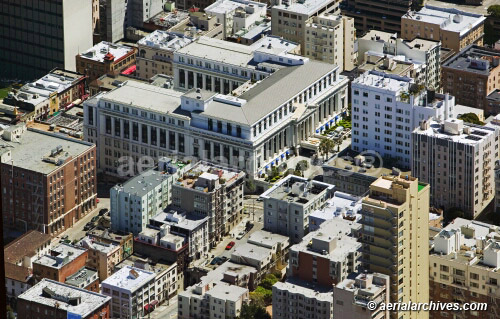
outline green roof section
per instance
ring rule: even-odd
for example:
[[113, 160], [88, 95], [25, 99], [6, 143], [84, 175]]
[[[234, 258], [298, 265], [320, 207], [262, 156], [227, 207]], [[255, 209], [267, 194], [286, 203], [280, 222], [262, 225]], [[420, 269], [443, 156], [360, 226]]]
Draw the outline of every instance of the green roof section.
[[423, 184], [419, 183], [418, 186], [418, 192], [419, 192], [423, 189], [425, 188], [426, 184]]

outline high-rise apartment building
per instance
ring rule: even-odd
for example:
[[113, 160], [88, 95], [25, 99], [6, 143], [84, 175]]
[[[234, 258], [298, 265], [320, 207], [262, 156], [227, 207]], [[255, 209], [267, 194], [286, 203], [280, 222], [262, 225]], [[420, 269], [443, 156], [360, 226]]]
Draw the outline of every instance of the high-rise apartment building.
[[[272, 19], [271, 29], [272, 35], [277, 36], [296, 43], [303, 43], [306, 32], [306, 24], [308, 19], [321, 14], [330, 12], [334, 14], [340, 14], [339, 8], [340, 0], [278, 0], [276, 4], [271, 9], [271, 21]], [[300, 48], [303, 55], [305, 53], [304, 48]]]
[[455, 96], [457, 103], [478, 108], [483, 109], [486, 115], [497, 115], [500, 111], [500, 102], [494, 98], [496, 90], [500, 90], [500, 50], [481, 47], [473, 45], [467, 47], [451, 58], [446, 61], [442, 66], [442, 87], [444, 92], [447, 92]]
[[411, 163], [411, 132], [419, 125], [419, 121], [432, 118], [445, 119], [451, 118], [454, 114], [454, 98], [448, 95], [436, 94], [432, 91], [428, 91], [414, 83], [413, 79], [374, 71], [370, 71], [363, 74], [352, 82], [352, 147], [355, 151], [364, 152], [377, 152], [382, 158], [387, 157], [392, 159], [401, 168], [409, 168]]
[[280, 181], [261, 195], [264, 201], [264, 229], [271, 232], [276, 233], [290, 237], [291, 242], [296, 243], [300, 242], [305, 235], [309, 232], [309, 216], [314, 210], [322, 208], [325, 204], [327, 199], [333, 195], [334, 186], [329, 184], [316, 181], [310, 181], [304, 178], [293, 175], [290, 175]]
[[95, 208], [97, 196], [95, 157], [95, 145], [72, 138], [65, 137], [54, 133], [36, 130], [21, 125], [5, 128], [0, 143], [6, 146], [0, 151], [2, 196], [2, 213], [5, 227], [21, 229], [24, 233], [30, 229], [35, 229], [41, 232], [54, 236], [71, 227], [77, 221]]
[[[360, 238], [363, 245], [362, 265], [370, 272], [378, 272], [390, 276], [390, 302], [429, 302], [429, 246], [428, 241], [429, 235], [429, 185], [420, 182], [412, 176], [400, 177], [393, 177], [383, 176], [376, 180], [370, 187], [370, 194], [363, 199], [360, 224], [363, 224]], [[412, 318], [428, 318], [428, 311], [399, 312], [395, 311], [390, 314], [392, 318], [405, 319]]]
[[373, 29], [390, 32], [395, 32], [399, 33], [401, 29], [401, 17], [411, 8], [414, 1], [412, 0], [393, 0], [383, 1], [361, 0], [348, 0], [342, 10], [342, 14], [355, 18], [355, 29], [363, 33]]
[[173, 184], [172, 191], [172, 206], [190, 212], [194, 212], [196, 215], [209, 217], [208, 224], [208, 240], [212, 247], [234, 228], [243, 219], [243, 185], [245, 173], [241, 171], [200, 161], [195, 165]]
[[493, 199], [495, 195], [495, 179], [494, 174], [495, 162], [498, 158], [499, 136], [499, 126], [500, 121], [496, 119], [486, 126], [473, 125], [456, 119], [442, 122], [432, 121], [425, 121], [412, 133], [412, 173], [422, 181], [431, 184], [431, 204], [435, 207], [446, 209], [454, 207], [463, 211], [466, 217], [472, 219], [479, 215], [483, 210]]
[[484, 24], [486, 18], [482, 15], [459, 10], [455, 8], [444, 8], [427, 5], [417, 12], [410, 11], [401, 17], [401, 36], [403, 39], [410, 40], [417, 38], [441, 41], [443, 47], [459, 52], [469, 45], [474, 44], [483, 46]]
[[92, 14], [92, 0], [48, 0], [30, 1], [26, 0], [16, 1], [3, 1], [0, 7], [0, 58], [0, 78], [32, 80], [42, 76], [51, 70], [57, 67], [72, 71], [76, 71], [75, 61], [74, 57], [83, 50], [92, 46], [93, 41]]
[[305, 22], [305, 30], [302, 41], [300, 42], [304, 56], [312, 59], [339, 65], [340, 71], [351, 71], [355, 66], [357, 62], [357, 52], [355, 49], [355, 43], [356, 35], [354, 25], [354, 19], [349, 17], [337, 15], [330, 13], [323, 13], [317, 16], [313, 16]]
[[[487, 309], [477, 309], [469, 311], [459, 310], [454, 312], [455, 318], [468, 319], [479, 318], [492, 319], [500, 317], [500, 301], [498, 295], [500, 287], [500, 274], [497, 270], [500, 266], [500, 246], [499, 242], [500, 230], [498, 226], [477, 221], [473, 221], [457, 217], [453, 222], [449, 224], [431, 239], [431, 249], [429, 258], [430, 272], [430, 300], [443, 303], [453, 302], [464, 303], [482, 303], [487, 304]], [[433, 311], [428, 314], [433, 319], [440, 319], [449, 318], [450, 313], [446, 311]]]

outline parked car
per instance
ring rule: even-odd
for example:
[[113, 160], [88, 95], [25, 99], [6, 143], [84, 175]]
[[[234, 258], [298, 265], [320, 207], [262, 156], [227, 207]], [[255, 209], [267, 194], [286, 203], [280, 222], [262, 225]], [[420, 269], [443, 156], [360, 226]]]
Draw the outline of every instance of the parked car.
[[237, 240], [241, 240], [245, 235], [246, 233], [243, 231], [239, 233], [236, 238]]
[[245, 228], [245, 229], [247, 232], [251, 230], [254, 226], [254, 223], [251, 221], [247, 221]]
[[91, 220], [92, 223], [95, 223], [99, 218], [99, 216], [94, 216]]
[[219, 257], [215, 257], [210, 263], [210, 265], [214, 265], [219, 264], [220, 261], [221, 263], [222, 259]]
[[229, 243], [228, 244], [225, 249], [228, 250], [232, 249], [234, 247], [235, 243], [236, 242], [232, 241]]

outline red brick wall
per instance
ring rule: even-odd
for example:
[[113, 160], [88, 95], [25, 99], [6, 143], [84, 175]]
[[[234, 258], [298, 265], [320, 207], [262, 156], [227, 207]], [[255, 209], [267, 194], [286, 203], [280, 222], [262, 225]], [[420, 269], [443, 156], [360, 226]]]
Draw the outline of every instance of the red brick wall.
[[[65, 309], [57, 309], [53, 307], [46, 305], [38, 304], [34, 302], [21, 299], [19, 299], [17, 304], [18, 312], [18, 318], [26, 318], [49, 319], [67, 319], [67, 313]], [[81, 319], [110, 319], [109, 310], [109, 302], [97, 309], [91, 314]], [[100, 317], [101, 312], [105, 314], [104, 317]], [[47, 314], [45, 314], [45, 310], [47, 310]]]
[[85, 252], [69, 263], [65, 265], [59, 270], [43, 265], [36, 263], [33, 264], [33, 273], [38, 280], [45, 278], [51, 279], [60, 282], [64, 283], [67, 277], [75, 273], [83, 267], [85, 266], [87, 259], [88, 253], [86, 250]]

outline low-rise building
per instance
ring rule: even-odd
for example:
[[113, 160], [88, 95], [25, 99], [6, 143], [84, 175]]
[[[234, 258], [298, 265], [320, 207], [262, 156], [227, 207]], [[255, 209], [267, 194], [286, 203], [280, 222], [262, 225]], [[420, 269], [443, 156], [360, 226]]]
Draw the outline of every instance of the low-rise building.
[[146, 310], [157, 300], [156, 291], [156, 273], [129, 266], [126, 266], [116, 272], [101, 283], [101, 293], [107, 296], [111, 297], [110, 312], [112, 318], [136, 318], [144, 315]]
[[132, 47], [103, 41], [97, 44], [93, 47], [82, 53], [76, 56], [76, 68], [78, 72], [87, 76], [90, 83], [104, 74], [116, 74], [133, 65], [136, 63], [136, 55], [137, 49]]
[[203, 9], [204, 11], [216, 18], [218, 23], [222, 24], [223, 28], [223, 39], [233, 36], [237, 32], [243, 29], [247, 29], [256, 23], [261, 21], [266, 15], [267, 7], [266, 3], [246, 0], [218, 0]]
[[232, 252], [230, 260], [235, 263], [240, 264], [248, 265], [256, 268], [260, 273], [264, 273], [271, 269], [274, 262], [273, 258], [273, 254], [272, 250], [267, 248], [247, 243], [240, 245], [236, 246], [233, 252]]
[[10, 127], [3, 132], [0, 142], [4, 147], [0, 153], [1, 178], [2, 192], [2, 214], [3, 222], [6, 227], [19, 229], [23, 232], [34, 229], [47, 234], [53, 237], [70, 227], [76, 222], [95, 208], [97, 196], [95, 145], [90, 143], [62, 136], [58, 134], [25, 127], [25, 125]]
[[197, 11], [189, 10], [189, 19], [185, 20], [182, 22], [168, 29], [169, 32], [174, 33], [180, 36], [189, 37], [195, 39], [203, 36], [211, 38], [219, 39], [223, 39], [223, 25], [217, 21], [216, 17], [201, 11]]
[[389, 318], [389, 310], [385, 309], [383, 310], [379, 308], [372, 310], [367, 307], [369, 302], [374, 302], [378, 305], [382, 303], [389, 304], [390, 288], [390, 277], [386, 275], [377, 273], [369, 274], [357, 274], [353, 273], [350, 278], [346, 279], [334, 286], [333, 291], [333, 318], [362, 319]]
[[361, 261], [361, 252], [362, 244], [357, 241], [362, 227], [362, 225], [356, 222], [342, 219], [333, 219], [323, 223], [317, 231], [312, 232], [305, 236], [301, 242], [290, 247], [289, 256], [289, 261], [288, 276], [293, 277], [323, 286], [331, 289], [332, 285], [340, 282], [347, 278], [351, 273], [360, 271]]
[[95, 228], [87, 232], [87, 236], [97, 242], [108, 244], [114, 244], [119, 246], [120, 248], [119, 254], [120, 258], [118, 261], [118, 264], [122, 260], [133, 254], [133, 234], [131, 233], [120, 232], [112, 231], [109, 229], [99, 228]]
[[57, 281], [62, 283], [66, 281], [66, 278], [74, 274], [87, 264], [88, 252], [85, 248], [74, 246], [67, 244], [61, 243], [50, 249], [49, 254], [43, 255], [33, 261], [33, 273], [36, 279], [39, 280], [45, 278]]
[[[159, 304], [170, 299], [177, 294], [177, 291], [182, 289], [182, 283], [178, 283], [177, 268], [177, 264], [175, 263], [152, 262], [149, 258], [144, 258], [138, 255], [134, 254], [115, 267], [118, 270], [128, 266], [137, 268], [156, 273], [155, 286], [156, 299]], [[155, 306], [158, 303], [152, 302]]]
[[284, 282], [277, 282], [272, 288], [272, 318], [281, 319], [293, 319], [308, 318], [329, 319], [333, 319], [333, 309], [338, 305], [333, 306], [333, 298], [331, 288], [320, 286], [314, 283], [295, 278], [291, 278]]
[[355, 47], [356, 33], [354, 26], [354, 19], [349, 17], [337, 15], [330, 13], [323, 13], [317, 16], [313, 16], [305, 22], [305, 30], [303, 40], [300, 42], [304, 56], [316, 60], [339, 65], [340, 71], [352, 71], [357, 63], [357, 51]]
[[180, 319], [199, 318], [224, 318], [235, 319], [240, 315], [243, 305], [249, 303], [249, 293], [248, 289], [237, 286], [224, 283], [215, 283], [206, 284], [202, 282], [196, 285], [189, 287], [178, 295], [178, 316]]
[[495, 90], [500, 90], [500, 83], [497, 81], [500, 76], [500, 50], [486, 48], [475, 45], [471, 45], [466, 47], [451, 58], [446, 61], [442, 66], [442, 87], [444, 92], [448, 92], [456, 97], [456, 103], [479, 108], [484, 110], [486, 116], [499, 114], [498, 104], [500, 103], [495, 98]]
[[192, 38], [165, 31], [157, 30], [143, 38], [137, 42], [138, 48], [138, 54], [136, 60], [136, 75], [138, 78], [147, 80], [158, 74], [164, 74], [170, 76], [174, 75], [172, 64], [174, 57], [174, 52], [192, 42]]
[[66, 277], [65, 283], [71, 286], [84, 289], [95, 292], [100, 292], [98, 271], [95, 269], [87, 267], [82, 267], [82, 268], [70, 276]]
[[98, 273], [100, 281], [103, 281], [113, 273], [116, 265], [120, 262], [122, 257], [120, 254], [120, 246], [115, 244], [108, 244], [93, 240], [87, 237], [83, 239], [80, 243], [80, 245], [88, 250], [88, 259], [87, 264], [91, 267], [98, 270]]
[[326, 201], [333, 193], [334, 186], [329, 184], [316, 181], [311, 181], [307, 179], [293, 175], [288, 175], [262, 194], [264, 205], [264, 229], [271, 232], [281, 234], [289, 237], [292, 243], [298, 243], [309, 231], [308, 216], [316, 209], [323, 207]]
[[379, 157], [392, 159], [394, 164], [401, 168], [408, 169], [411, 164], [411, 132], [418, 127], [420, 121], [432, 118], [446, 120], [454, 117], [455, 98], [446, 94], [437, 94], [433, 91], [426, 91], [422, 86], [418, 86], [411, 78], [371, 71], [361, 75], [352, 82], [352, 149], [367, 156], [376, 153]]
[[204, 257], [208, 257], [209, 243], [208, 226], [209, 216], [202, 216], [192, 213], [185, 213], [187, 212], [180, 213], [171, 209], [170, 211], [161, 212], [150, 220], [150, 225], [158, 227], [165, 228], [168, 233], [185, 237], [188, 243], [189, 255], [190, 260], [196, 260]]
[[419, 12], [409, 11], [401, 17], [401, 35], [403, 39], [412, 40], [417, 38], [441, 41], [443, 47], [452, 49], [457, 53], [472, 44], [483, 45], [484, 23], [486, 19], [483, 15], [464, 11], [454, 8], [444, 8], [435, 6], [425, 5]]
[[333, 197], [327, 200], [324, 206], [310, 213], [309, 217], [309, 231], [315, 231], [320, 229], [322, 223], [332, 219], [344, 219], [354, 221], [359, 221], [360, 217], [359, 212], [361, 208], [361, 198], [349, 194], [336, 191]]
[[288, 236], [285, 236], [263, 230], [252, 232], [247, 239], [247, 243], [266, 248], [271, 250], [274, 259], [276, 257], [281, 257], [281, 262], [286, 263], [288, 256], [288, 251], [290, 243]]
[[[457, 218], [449, 224], [436, 235], [431, 241], [431, 249], [429, 258], [430, 272], [430, 294], [429, 299], [435, 302], [445, 303], [450, 302], [462, 302], [487, 303], [489, 309], [482, 311], [468, 311], [460, 310], [455, 313], [462, 318], [470, 319], [483, 315], [487, 318], [496, 318], [500, 312], [497, 292], [500, 288], [500, 274], [499, 270], [500, 248], [498, 241], [500, 233], [498, 226], [476, 221], [461, 218]], [[447, 313], [438, 311], [429, 312], [431, 318], [444, 318]]]
[[497, 88], [486, 97], [486, 100], [487, 106], [484, 108], [495, 114], [496, 114], [500, 112], [500, 88]]
[[110, 311], [110, 305], [111, 297], [48, 279], [43, 280], [19, 296], [18, 309], [18, 318], [31, 318], [50, 319], [57, 318], [108, 319], [112, 318]]
[[[116, 231], [132, 232], [135, 235], [141, 232], [146, 226], [151, 218], [164, 209], [171, 203], [171, 196], [174, 180], [181, 177], [185, 171], [189, 169], [192, 165], [163, 157], [158, 160], [158, 167], [147, 170], [126, 181], [125, 183], [114, 186], [110, 191], [110, 204], [111, 228]], [[115, 130], [120, 130], [120, 121], [115, 121]]]
[[432, 121], [423, 121], [419, 127], [412, 134], [413, 145], [412, 150], [412, 173], [421, 181], [431, 184], [431, 203], [434, 207], [446, 209], [454, 207], [462, 210], [467, 218], [475, 218], [488, 206], [495, 196], [495, 178], [494, 173], [495, 163], [498, 157], [500, 119], [497, 118], [485, 126], [481, 126], [467, 123], [460, 120], [450, 120], [442, 122]]
[[200, 216], [208, 217], [208, 238], [209, 244], [213, 247], [238, 224], [240, 223], [243, 217], [243, 185], [245, 173], [239, 170], [205, 162], [200, 161], [195, 165], [173, 184], [172, 193], [172, 207], [193, 213]]
[[0, 109], [13, 107], [27, 114], [21, 118], [28, 121], [36, 119], [46, 119], [49, 115], [53, 115], [60, 111], [63, 111], [72, 106], [76, 103], [80, 103], [85, 97], [85, 90], [88, 79], [81, 73], [55, 68], [43, 77], [33, 82], [27, 83], [17, 90], [12, 90], [0, 103]]

